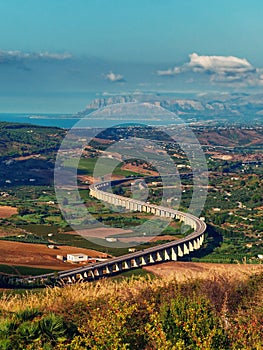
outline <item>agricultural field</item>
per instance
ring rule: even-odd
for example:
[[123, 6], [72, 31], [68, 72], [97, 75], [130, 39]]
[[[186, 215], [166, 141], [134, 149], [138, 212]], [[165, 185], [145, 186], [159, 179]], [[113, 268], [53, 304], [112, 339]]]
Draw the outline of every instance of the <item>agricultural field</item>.
[[59, 270], [63, 270], [72, 268], [72, 264], [63, 262], [55, 257], [58, 255], [66, 256], [67, 254], [76, 253], [86, 254], [91, 257], [100, 257], [104, 256], [102, 253], [94, 250], [75, 247], [64, 245], [59, 245], [52, 249], [48, 248], [46, 244], [36, 244], [28, 243], [3, 240], [0, 241], [1, 259], [1, 264], [11, 266], [18, 266], [20, 265], [29, 267], [54, 269]]
[[[148, 185], [148, 201], [159, 204], [163, 193], [162, 184], [153, 184], [152, 176], [156, 176], [156, 170], [150, 164], [134, 159], [121, 162], [121, 155], [115, 154], [113, 159], [108, 157], [107, 147], [116, 140], [131, 135], [155, 140], [172, 158], [177, 165], [181, 165], [181, 198], [179, 210], [186, 211], [191, 201], [193, 183], [191, 176], [191, 170], [184, 154], [177, 145], [160, 133], [156, 134], [153, 129], [137, 128], [111, 130], [108, 134], [104, 132], [86, 146], [78, 166], [79, 193], [88, 211], [94, 219], [88, 222], [88, 231], [80, 235], [71, 228], [62, 216], [58, 206], [53, 186], [53, 173], [56, 151], [65, 132], [58, 129], [15, 125], [3, 123], [2, 130], [12, 141], [1, 158], [0, 170], [9, 172], [13, 177], [10, 181], [3, 183], [0, 189], [0, 243], [4, 241], [33, 245], [39, 244], [44, 247], [51, 242], [48, 235], [52, 234], [52, 241], [59, 246], [68, 246], [99, 251], [115, 257], [129, 252], [124, 243], [133, 239], [137, 249], [143, 249], [166, 241], [183, 237], [180, 224], [174, 220], [159, 236], [155, 237], [155, 226], [143, 238], [135, 229], [152, 217], [146, 213], [131, 213], [123, 211], [117, 216], [114, 209], [89, 196], [88, 186], [93, 181], [92, 176], [98, 157], [104, 156], [103, 164], [114, 168], [113, 179], [141, 175]], [[203, 145], [207, 160], [209, 175], [208, 197], [202, 214], [205, 218], [208, 225], [205, 244], [201, 250], [183, 259], [198, 262], [235, 263], [260, 263], [258, 256], [262, 254], [262, 200], [263, 196], [262, 177], [262, 131], [257, 127], [251, 131], [244, 130], [244, 125], [240, 129], [207, 127], [192, 128]], [[135, 188], [129, 183], [114, 187], [115, 193], [129, 197], [140, 198], [141, 190]], [[117, 248], [109, 246], [105, 247], [105, 240], [108, 236], [120, 241], [123, 245]], [[38, 176], [31, 178], [35, 169], [42, 169]], [[15, 178], [12, 166], [19, 170], [19, 177]], [[65, 165], [70, 168], [73, 164], [69, 159]], [[174, 197], [169, 205], [178, 205]], [[15, 262], [17, 266], [23, 265], [22, 260]], [[208, 136], [210, 131], [214, 136], [214, 141]], [[39, 152], [46, 144], [46, 152]], [[223, 138], [230, 142], [220, 144]], [[99, 231], [102, 225], [106, 225], [106, 229]], [[27, 136], [19, 138], [20, 133]], [[0, 259], [0, 263], [4, 264], [4, 259]], [[52, 139], [56, 135], [56, 142]], [[255, 137], [257, 142], [252, 142]], [[92, 241], [88, 240], [88, 234]], [[53, 268], [57, 268], [55, 262]]]
[[17, 214], [18, 212], [17, 208], [10, 206], [0, 206], [0, 218], [9, 218], [13, 215]]

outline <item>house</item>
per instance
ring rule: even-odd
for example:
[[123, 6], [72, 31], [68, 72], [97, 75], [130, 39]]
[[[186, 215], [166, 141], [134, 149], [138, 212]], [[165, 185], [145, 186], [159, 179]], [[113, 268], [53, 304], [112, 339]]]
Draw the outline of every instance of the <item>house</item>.
[[67, 261], [70, 262], [74, 263], [81, 262], [87, 262], [89, 257], [88, 256], [88, 255], [80, 253], [76, 253], [74, 254], [67, 254]]
[[104, 239], [108, 242], [116, 242], [117, 240], [117, 238], [111, 237], [107, 237]]
[[134, 248], [129, 248], [128, 251], [132, 253], [133, 253], [137, 250]]
[[62, 255], [57, 255], [56, 257], [57, 259], [62, 261], [66, 261], [66, 257], [65, 257]]

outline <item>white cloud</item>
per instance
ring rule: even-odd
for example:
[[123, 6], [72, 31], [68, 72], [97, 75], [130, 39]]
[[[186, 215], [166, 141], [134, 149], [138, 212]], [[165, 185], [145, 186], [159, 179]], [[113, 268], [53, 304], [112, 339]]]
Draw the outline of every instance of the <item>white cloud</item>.
[[72, 55], [68, 53], [58, 54], [60, 53], [52, 53], [46, 52], [42, 52], [38, 54], [38, 58], [48, 59], [57, 60], [64, 60], [72, 58]]
[[111, 82], [124, 82], [125, 80], [123, 76], [124, 75], [113, 73], [114, 72], [109, 72], [109, 73], [105, 75], [105, 79]]
[[168, 76], [172, 77], [179, 74], [190, 73], [208, 74], [210, 82], [215, 83], [235, 84], [244, 85], [262, 85], [262, 73], [260, 69], [256, 69], [247, 59], [233, 56], [211, 56], [199, 55], [195, 53], [189, 54], [189, 62], [179, 66], [165, 70], [161, 70], [157, 71], [157, 75], [162, 76]]
[[189, 56], [191, 61], [184, 66], [191, 68], [196, 71], [208, 71], [218, 73], [222, 73], [231, 72], [229, 73], [237, 72], [241, 72], [254, 71], [253, 67], [246, 59], [233, 56], [200, 56], [194, 53]]
[[173, 76], [177, 74], [178, 67], [176, 67], [172, 69], [163, 70], [159, 70], [157, 71], [157, 75], [162, 76], [172, 77]]
[[67, 53], [60, 54], [58, 53], [40, 52], [26, 52], [15, 50], [16, 51], [9, 50], [11, 51], [0, 50], [0, 64], [3, 63], [10, 63], [19, 61], [40, 60], [49, 60], [62, 61], [68, 59], [72, 57], [71, 54]]

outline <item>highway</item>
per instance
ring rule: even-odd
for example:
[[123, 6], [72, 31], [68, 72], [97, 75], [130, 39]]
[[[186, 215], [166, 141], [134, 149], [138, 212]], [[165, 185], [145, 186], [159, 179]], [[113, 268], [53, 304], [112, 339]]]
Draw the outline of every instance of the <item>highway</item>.
[[149, 212], [158, 216], [172, 219], [176, 218], [188, 225], [193, 229], [192, 233], [181, 239], [172, 241], [149, 248], [124, 255], [119, 257], [108, 259], [102, 262], [95, 263], [64, 271], [23, 278], [20, 282], [40, 280], [44, 282], [48, 280], [62, 280], [72, 282], [79, 280], [93, 280], [97, 278], [106, 277], [119, 273], [123, 271], [139, 267], [171, 260], [175, 261], [179, 258], [191, 252], [200, 248], [204, 240], [204, 234], [206, 229], [206, 225], [204, 221], [189, 213], [185, 213], [168, 207], [159, 206], [110, 193], [106, 190], [112, 185], [132, 180], [128, 178], [119, 180], [99, 182], [90, 186], [90, 195], [99, 199], [115, 205], [119, 205], [124, 207], [129, 210], [144, 212]]

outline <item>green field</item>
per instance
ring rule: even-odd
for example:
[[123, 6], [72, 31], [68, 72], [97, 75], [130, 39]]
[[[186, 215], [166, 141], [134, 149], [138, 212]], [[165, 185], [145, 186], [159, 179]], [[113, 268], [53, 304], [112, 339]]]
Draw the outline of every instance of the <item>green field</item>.
[[0, 274], [6, 274], [23, 276], [27, 276], [32, 275], [32, 276], [42, 274], [58, 271], [53, 269], [37, 268], [26, 266], [6, 265], [1, 264], [0, 267]]
[[[78, 173], [81, 174], [90, 175], [88, 176], [94, 175], [95, 177], [99, 176], [103, 176], [111, 172], [113, 175], [117, 175], [121, 176], [126, 177], [133, 175], [138, 175], [142, 176], [140, 173], [126, 170], [122, 170], [121, 168], [123, 164], [116, 160], [108, 158], [85, 158], [79, 160], [78, 167]], [[76, 166], [76, 162], [75, 159], [68, 159], [64, 162], [64, 166], [70, 168]]]

